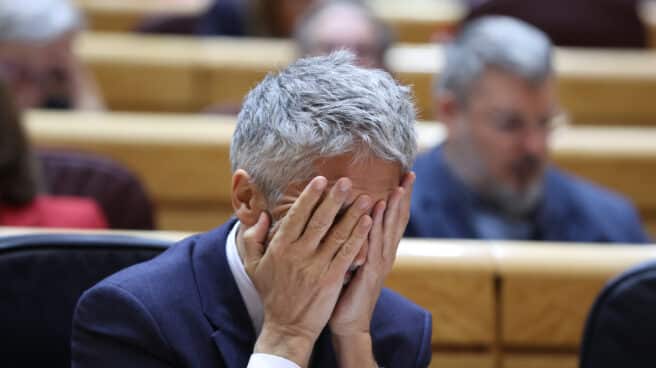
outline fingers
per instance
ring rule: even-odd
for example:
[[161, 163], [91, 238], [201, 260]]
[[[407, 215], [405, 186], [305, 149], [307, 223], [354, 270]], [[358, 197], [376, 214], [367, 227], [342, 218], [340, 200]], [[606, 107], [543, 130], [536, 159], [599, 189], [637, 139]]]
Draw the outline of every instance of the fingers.
[[268, 215], [263, 211], [260, 215], [256, 224], [247, 229], [243, 232], [244, 256], [244, 263], [248, 265], [259, 262], [259, 260], [263, 257], [265, 248], [265, 243], [270, 223]]
[[[330, 231], [333, 225], [335, 218], [345, 202], [351, 188], [351, 181], [346, 178], [342, 178], [337, 181], [323, 201], [319, 205], [312, 215], [306, 226], [301, 239], [301, 243], [308, 245], [314, 245], [313, 250], [317, 247], [326, 234]], [[343, 239], [345, 240], [350, 234], [350, 228]]]
[[395, 259], [397, 248], [409, 219], [409, 215], [411, 200], [411, 196], [414, 183], [416, 177], [413, 172], [409, 172], [404, 177], [400, 187], [393, 192], [389, 199], [388, 204], [383, 223], [384, 231], [383, 239], [384, 245], [382, 251], [383, 260], [391, 260]]
[[382, 251], [384, 238], [383, 227], [383, 221], [385, 213], [386, 207], [386, 201], [379, 201], [374, 208], [373, 213], [373, 224], [371, 229], [369, 233], [369, 249], [368, 258], [375, 260], [377, 255], [381, 255]]
[[302, 234], [308, 220], [311, 216], [317, 204], [321, 198], [327, 185], [327, 181], [325, 177], [318, 176], [311, 180], [299, 197], [294, 203], [283, 220], [279, 230], [276, 234], [276, 238], [280, 239], [280, 244], [289, 244], [297, 240]]
[[400, 213], [401, 205], [402, 200], [406, 192], [403, 187], [397, 187], [392, 193], [389, 198], [387, 205], [387, 209], [384, 216], [383, 224], [385, 232], [385, 238], [388, 239], [388, 236], [392, 236], [395, 232], [397, 226]]
[[322, 242], [320, 253], [329, 260], [332, 260], [336, 253], [344, 243], [348, 240], [361, 217], [369, 212], [371, 208], [372, 202], [371, 198], [366, 195], [362, 195], [350, 206], [342, 218], [329, 231], [327, 235]]
[[[407, 214], [409, 218], [410, 207], [411, 203], [411, 198], [414, 187], [414, 183], [416, 178], [416, 174], [414, 172], [410, 172], [405, 175], [403, 180], [401, 186], [405, 191], [404, 199], [402, 199], [401, 210], [401, 214]], [[407, 224], [407, 219], [406, 222]]]
[[351, 235], [348, 239], [342, 246], [336, 254], [330, 265], [328, 272], [334, 277], [343, 278], [355, 258], [366, 240], [372, 225], [372, 218], [368, 215], [363, 215], [358, 221]]

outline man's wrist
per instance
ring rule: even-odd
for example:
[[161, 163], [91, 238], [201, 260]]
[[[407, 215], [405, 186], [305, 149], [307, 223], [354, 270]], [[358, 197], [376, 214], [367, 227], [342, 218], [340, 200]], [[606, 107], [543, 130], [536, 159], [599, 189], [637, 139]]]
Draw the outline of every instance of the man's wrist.
[[254, 353], [259, 353], [273, 355], [281, 357], [291, 361], [302, 367], [307, 367], [311, 353], [313, 349], [316, 338], [296, 331], [292, 329], [269, 325], [265, 323], [259, 337], [256, 342], [254, 349]]
[[338, 365], [345, 368], [355, 367], [360, 368], [364, 367], [369, 368], [377, 368], [378, 366], [373, 355], [373, 351], [371, 335], [368, 333], [357, 333], [359, 334], [347, 335], [340, 335], [332, 334], [332, 340], [333, 346], [337, 355]]

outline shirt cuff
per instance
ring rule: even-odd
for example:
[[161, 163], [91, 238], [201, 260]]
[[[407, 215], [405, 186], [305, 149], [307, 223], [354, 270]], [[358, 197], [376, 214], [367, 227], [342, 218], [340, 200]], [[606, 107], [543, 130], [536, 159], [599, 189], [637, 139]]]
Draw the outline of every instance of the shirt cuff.
[[284, 358], [274, 355], [259, 353], [255, 353], [250, 356], [250, 359], [247, 368], [300, 368], [300, 366], [293, 362]]

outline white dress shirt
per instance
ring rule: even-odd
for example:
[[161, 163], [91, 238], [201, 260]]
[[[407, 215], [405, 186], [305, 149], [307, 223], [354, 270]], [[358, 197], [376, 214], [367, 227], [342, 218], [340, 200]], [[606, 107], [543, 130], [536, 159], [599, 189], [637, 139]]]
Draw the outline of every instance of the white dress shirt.
[[[258, 293], [245, 269], [238, 251], [236, 237], [239, 226], [239, 221], [233, 227], [228, 235], [226, 243], [226, 252], [228, 264], [242, 298], [245, 304], [255, 332], [255, 336], [259, 336], [262, 328], [264, 315], [264, 309]], [[255, 353], [251, 355], [247, 368], [300, 368], [298, 365], [291, 361], [278, 356], [267, 354]]]

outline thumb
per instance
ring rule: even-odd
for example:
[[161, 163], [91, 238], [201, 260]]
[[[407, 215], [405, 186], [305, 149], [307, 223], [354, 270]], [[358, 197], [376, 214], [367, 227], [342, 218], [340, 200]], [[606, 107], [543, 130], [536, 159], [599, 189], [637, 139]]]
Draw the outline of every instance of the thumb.
[[269, 217], [264, 210], [259, 216], [257, 222], [252, 226], [246, 229], [243, 234], [244, 248], [244, 262], [246, 266], [258, 262], [264, 256], [265, 244], [270, 224]]

